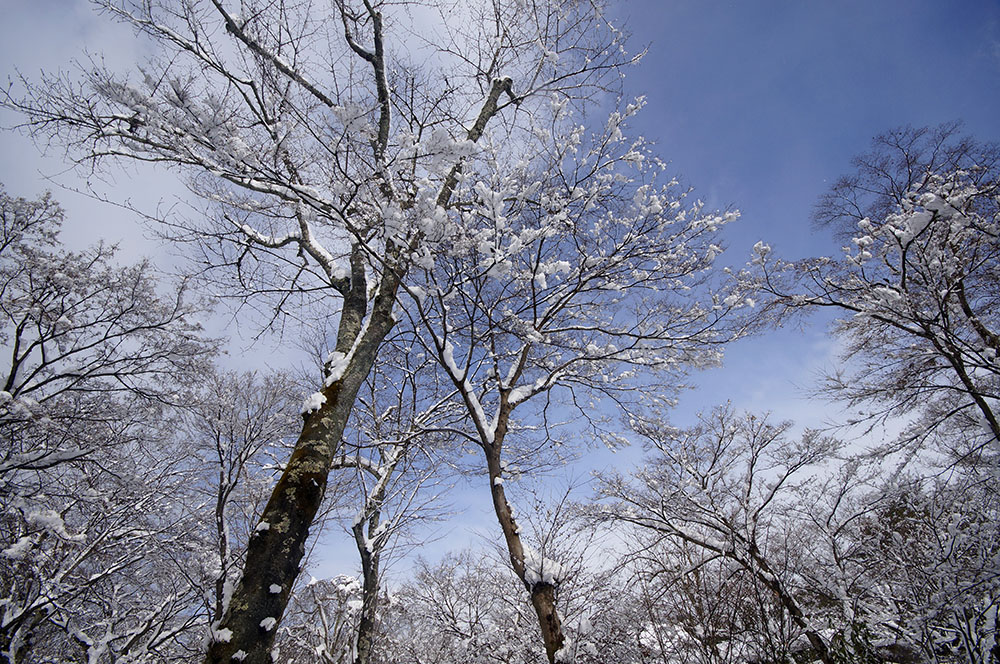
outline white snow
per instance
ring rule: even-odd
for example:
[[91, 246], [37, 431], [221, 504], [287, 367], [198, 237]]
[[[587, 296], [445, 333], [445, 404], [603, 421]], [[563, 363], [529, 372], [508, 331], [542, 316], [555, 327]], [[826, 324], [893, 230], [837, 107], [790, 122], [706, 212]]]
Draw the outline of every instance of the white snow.
[[241, 649], [232, 654], [232, 659], [242, 661], [247, 657], [247, 653]]
[[23, 536], [16, 542], [2, 551], [2, 556], [6, 558], [15, 559], [23, 558], [31, 548], [33, 544], [33, 539], [29, 536]]
[[269, 587], [269, 592], [272, 594], [280, 594], [282, 590], [281, 586], [277, 584], [271, 584]]
[[342, 352], [334, 351], [328, 355], [326, 362], [328, 369], [326, 384], [329, 385], [339, 380], [343, 375], [348, 363], [348, 356]]
[[525, 582], [532, 586], [542, 583], [555, 585], [560, 582], [565, 573], [565, 569], [560, 563], [545, 557], [530, 547], [524, 547], [523, 556], [525, 567]]
[[51, 509], [46, 509], [31, 512], [27, 516], [28, 523], [44, 529], [54, 534], [63, 539], [73, 541], [80, 541], [84, 539], [84, 535], [73, 535], [67, 531], [64, 521], [56, 511]]
[[321, 392], [314, 392], [305, 399], [300, 412], [304, 415], [310, 414], [319, 410], [322, 405], [326, 402], [326, 398]]
[[272, 617], [267, 617], [260, 622], [260, 627], [267, 631], [271, 631], [275, 627], [276, 623], [276, 618]]
[[260, 532], [268, 531], [270, 528], [270, 523], [262, 521], [256, 526], [254, 531], [255, 533]]
[[218, 642], [222, 642], [227, 643], [231, 640], [233, 635], [231, 630], [227, 628], [213, 630], [212, 635], [213, 639]]

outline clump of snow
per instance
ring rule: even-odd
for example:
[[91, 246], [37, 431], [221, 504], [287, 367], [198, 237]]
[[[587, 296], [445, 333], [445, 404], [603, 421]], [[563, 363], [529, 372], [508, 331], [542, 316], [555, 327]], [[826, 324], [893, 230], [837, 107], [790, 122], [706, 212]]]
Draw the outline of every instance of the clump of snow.
[[226, 643], [230, 642], [233, 634], [231, 630], [227, 628], [213, 630], [212, 635], [213, 640], [217, 642], [221, 642]]
[[338, 351], [332, 351], [326, 359], [327, 372], [326, 385], [330, 385], [335, 382], [341, 379], [349, 361], [348, 355]]
[[247, 657], [247, 653], [241, 649], [232, 654], [232, 660], [242, 661]]
[[523, 555], [525, 567], [525, 582], [532, 587], [541, 583], [556, 585], [561, 581], [565, 574], [563, 565], [544, 556], [529, 547], [525, 547]]
[[267, 631], [271, 631], [275, 627], [276, 623], [276, 618], [272, 617], [267, 617], [260, 622], [260, 627]]
[[35, 541], [29, 536], [23, 536], [16, 542], [2, 551], [2, 556], [11, 559], [20, 559], [25, 557]]
[[555, 654], [555, 662], [558, 664], [571, 664], [576, 660], [573, 639], [570, 637], [564, 637], [564, 643]]
[[59, 513], [51, 509], [46, 509], [31, 512], [27, 516], [28, 523], [44, 529], [54, 534], [63, 539], [73, 541], [79, 541], [84, 539], [84, 535], [73, 535], [67, 531], [65, 524]]
[[305, 399], [301, 409], [301, 415], [307, 415], [319, 410], [322, 405], [326, 402], [326, 397], [320, 392], [314, 392]]
[[281, 586], [277, 584], [271, 584], [269, 587], [269, 592], [272, 594], [280, 594], [282, 590]]
[[361, 591], [361, 585], [357, 578], [345, 575], [339, 575], [332, 580], [337, 584], [337, 591], [342, 594], [349, 595]]
[[270, 525], [267, 521], [262, 521], [255, 527], [254, 532], [257, 533], [267, 531], [270, 529]]
[[771, 247], [762, 241], [758, 241], [753, 247], [754, 258], [751, 262], [755, 264], [762, 264], [771, 251]]

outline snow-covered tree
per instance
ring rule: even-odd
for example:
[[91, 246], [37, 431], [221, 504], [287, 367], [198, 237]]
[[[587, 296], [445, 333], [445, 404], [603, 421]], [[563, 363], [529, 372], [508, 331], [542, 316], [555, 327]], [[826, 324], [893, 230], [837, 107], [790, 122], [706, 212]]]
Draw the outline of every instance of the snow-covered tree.
[[[618, 475], [607, 478], [600, 492], [615, 501], [604, 513], [610, 518], [645, 531], [652, 540], [667, 539], [692, 546], [698, 551], [690, 562], [680, 561], [695, 571], [708, 564], [705, 573], [712, 573], [711, 563], [718, 559], [738, 575], [746, 575], [751, 583], [770, 591], [782, 613], [808, 641], [816, 657], [826, 664], [834, 662], [823, 626], [807, 605], [808, 590], [797, 585], [802, 573], [791, 564], [798, 537], [794, 530], [800, 489], [837, 448], [835, 442], [807, 432], [799, 441], [786, 438], [789, 424], [774, 425], [753, 415], [736, 415], [728, 408], [719, 408], [685, 431], [668, 426], [662, 417], [651, 416], [633, 421], [634, 430], [646, 440], [653, 452], [632, 480]], [[695, 624], [689, 637], [705, 637], [706, 624]], [[724, 638], [735, 647], [741, 640], [736, 629]], [[773, 630], [763, 628], [758, 636], [765, 639]], [[749, 657], [752, 647], [737, 656]]]
[[223, 661], [243, 653], [247, 662], [267, 662], [274, 631], [265, 627], [280, 619], [304, 554], [306, 538], [325, 491], [329, 471], [360, 388], [395, 320], [394, 310], [400, 285], [414, 262], [424, 263], [447, 247], [440, 242], [451, 225], [462, 220], [463, 201], [473, 200], [477, 174], [516, 171], [516, 160], [482, 145], [516, 145], [553, 115], [553, 104], [591, 98], [617, 85], [619, 66], [629, 61], [616, 30], [605, 21], [600, 3], [575, 1], [437, 3], [336, 0], [326, 6], [255, 0], [235, 5], [222, 0], [106, 1], [98, 3], [107, 13], [129, 23], [163, 50], [132, 78], [97, 66], [28, 84], [25, 94], [7, 92], [4, 103], [25, 113], [30, 131], [66, 144], [77, 162], [98, 167], [107, 160], [152, 162], [179, 169], [209, 204], [191, 219], [170, 219], [177, 240], [191, 240], [206, 258], [205, 275], [237, 285], [227, 291], [283, 322], [309, 317], [308, 303], [341, 315], [325, 381], [308, 400], [304, 428], [248, 548], [246, 569], [209, 653], [209, 661]]
[[357, 548], [361, 567], [360, 600], [355, 637], [349, 648], [353, 664], [367, 664], [377, 660], [377, 654], [385, 645], [377, 642], [384, 598], [383, 569], [390, 561], [393, 550], [405, 549], [409, 535], [437, 516], [435, 504], [444, 492], [442, 475], [447, 466], [441, 460], [442, 455], [451, 457], [454, 441], [450, 431], [462, 414], [449, 383], [443, 383], [432, 359], [414, 351], [412, 330], [398, 329], [384, 345], [361, 391], [339, 455], [334, 459], [333, 466], [338, 472], [334, 480], [353, 498], [341, 498], [341, 504], [355, 504], [347, 509], [350, 517], [346, 525]]
[[505, 662], [524, 664], [540, 664], [546, 660], [535, 645], [537, 619], [521, 596], [520, 583], [510, 569], [476, 552], [466, 551], [450, 554], [434, 565], [421, 561], [411, 582], [399, 590], [400, 615], [394, 619], [395, 632], [390, 638], [390, 652], [397, 661], [446, 662], [457, 664], [491, 664]]
[[957, 123], [930, 129], [900, 128], [876, 137], [873, 150], [855, 159], [856, 172], [838, 181], [817, 207], [816, 220], [833, 226], [848, 243], [841, 255], [790, 262], [774, 257], [765, 242], [757, 244], [752, 262], [739, 276], [747, 286], [762, 289], [764, 307], [782, 317], [824, 308], [840, 314], [833, 331], [845, 344], [843, 368], [825, 378], [818, 393], [851, 406], [855, 422], [871, 424], [906, 417], [901, 433], [891, 441], [872, 441], [856, 462], [882, 466], [870, 475], [870, 493], [834, 491], [838, 507], [827, 522], [814, 524], [830, 543], [845, 538], [841, 527], [864, 525], [868, 535], [856, 532], [842, 546], [838, 561], [818, 576], [864, 579], [870, 588], [888, 588], [880, 598], [869, 592], [862, 598], [879, 625], [896, 624], [905, 651], [920, 650], [928, 659], [986, 661], [995, 645], [996, 566], [991, 557], [1000, 446], [1000, 362], [1000, 148], [960, 136]]
[[996, 613], [998, 605], [996, 482], [988, 478], [887, 473], [882, 458], [864, 454], [845, 456], [844, 445], [809, 432], [796, 439], [788, 434], [788, 424], [772, 425], [765, 418], [719, 409], [690, 429], [675, 429], [654, 415], [634, 422], [635, 430], [646, 439], [650, 456], [634, 477], [606, 476], [600, 493], [612, 503], [591, 508], [599, 518], [630, 526], [636, 540], [627, 545], [627, 560], [642, 584], [650, 618], [644, 642], [667, 662], [698, 661], [717, 663], [732, 661], [777, 662], [790, 655], [801, 661], [846, 662], [989, 662], [996, 650]]
[[[355, 659], [361, 611], [364, 603], [362, 585], [355, 576], [341, 575], [333, 578], [321, 580], [312, 579], [294, 593], [285, 619], [276, 638], [280, 661], [292, 664], [351, 664]], [[369, 637], [376, 641], [381, 635], [374, 625]]]
[[178, 562], [188, 560], [187, 540], [196, 538], [196, 523], [182, 501], [187, 492], [184, 460], [187, 448], [175, 441], [173, 404], [180, 404], [200, 380], [215, 344], [202, 338], [194, 316], [201, 311], [185, 300], [183, 288], [163, 296], [150, 265], [117, 266], [113, 248], [101, 245], [76, 253], [63, 250], [57, 241], [62, 212], [49, 197], [29, 202], [0, 193], [2, 237], [0, 244], [0, 331], [9, 362], [4, 371], [5, 388], [0, 398], [0, 661], [173, 661], [189, 646], [195, 620], [189, 609], [199, 601], [194, 587], [174, 571]]
[[873, 420], [891, 416], [914, 415], [913, 425], [900, 437], [901, 444], [936, 441], [940, 453], [953, 462], [995, 464], [1000, 448], [1000, 425], [997, 405], [1000, 398], [1000, 164], [1000, 150], [956, 137], [955, 125], [932, 130], [899, 129], [877, 138], [874, 151], [857, 159], [858, 173], [839, 182], [818, 207], [818, 217], [851, 234], [841, 256], [789, 262], [774, 257], [764, 241], [756, 245], [754, 262], [742, 275], [746, 282], [767, 292], [772, 306], [783, 315], [824, 308], [842, 313], [834, 331], [846, 344], [844, 370], [826, 378], [823, 393], [868, 411], [861, 416]]
[[210, 543], [205, 554], [205, 579], [202, 593], [210, 623], [221, 620], [227, 602], [242, 571], [242, 555], [259, 519], [276, 472], [287, 455], [298, 428], [298, 398], [302, 390], [286, 375], [214, 371], [206, 375], [186, 406], [177, 413], [180, 424], [178, 435], [191, 450], [186, 466], [191, 482], [192, 498], [207, 507], [201, 516], [204, 541]]
[[[147, 261], [126, 267], [115, 263], [115, 247], [102, 244], [77, 252], [63, 250], [57, 241], [64, 213], [48, 195], [34, 202], [12, 197], [0, 189], [0, 336], [9, 361], [2, 376], [3, 389], [0, 393], [0, 426], [13, 438], [15, 430], [35, 422], [50, 426], [87, 420], [87, 406], [94, 406], [93, 419], [97, 425], [103, 405], [120, 397], [177, 404], [180, 394], [194, 383], [207, 355], [214, 350], [214, 344], [202, 338], [197, 317], [204, 311], [183, 285], [166, 295], [157, 288], [160, 277]], [[41, 468], [72, 456], [73, 450], [28, 449], [15, 446], [6, 448], [0, 469]]]
[[[507, 497], [508, 481], [546, 461], [554, 444], [560, 444], [555, 454], [576, 455], [591, 444], [619, 444], [601, 407], [627, 408], [638, 388], [666, 399], [674, 394], [685, 372], [719, 362], [723, 344], [741, 335], [736, 311], [753, 305], [748, 298], [712, 290], [713, 260], [720, 251], [719, 232], [737, 213], [709, 213], [674, 180], [664, 177], [664, 165], [653, 156], [642, 139], [629, 137], [626, 123], [642, 106], [641, 101], [612, 112], [602, 128], [590, 134], [562, 101], [555, 98], [551, 117], [533, 123], [531, 135], [522, 144], [494, 146], [496, 152], [514, 152], [520, 163], [512, 172], [490, 168], [474, 173], [477, 185], [461, 205], [461, 218], [438, 230], [451, 249], [416, 266], [406, 288], [412, 302], [405, 312], [422, 331], [427, 351], [436, 356], [461, 395], [471, 424], [466, 436], [483, 451], [488, 488], [514, 571], [527, 590], [537, 613], [550, 662], [565, 642], [556, 601], [561, 565], [526, 542]], [[555, 403], [567, 408], [557, 414]]]

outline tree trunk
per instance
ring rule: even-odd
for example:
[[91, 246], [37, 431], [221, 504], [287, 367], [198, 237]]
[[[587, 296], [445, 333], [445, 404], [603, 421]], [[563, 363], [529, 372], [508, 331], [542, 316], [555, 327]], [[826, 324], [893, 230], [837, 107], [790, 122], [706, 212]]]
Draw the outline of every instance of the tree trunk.
[[[354, 349], [343, 375], [322, 390], [325, 401], [318, 411], [308, 414], [294, 451], [265, 508], [260, 523], [249, 542], [244, 573], [234, 592], [223, 619], [216, 629], [205, 660], [207, 664], [238, 662], [245, 664], [270, 664], [272, 644], [299, 570], [310, 528], [323, 499], [332, 462], [340, 446], [342, 436], [360, 387], [372, 368], [379, 346], [394, 324], [391, 314], [401, 276], [387, 269], [374, 302], [368, 325], [361, 335], [360, 322], [364, 318], [353, 311], [343, 314], [336, 348], [343, 353]], [[356, 299], [345, 297], [344, 310]], [[242, 660], [233, 658], [242, 652]]]
[[[362, 606], [358, 629], [354, 664], [368, 664], [372, 655], [375, 640], [376, 612], [378, 607], [380, 548], [364, 538], [364, 522], [355, 525], [354, 530], [361, 558], [363, 583], [362, 590]], [[369, 536], [378, 527], [380, 513], [377, 509], [368, 521], [368, 530]]]
[[506, 433], [510, 410], [504, 403], [499, 413], [493, 443], [484, 446], [491, 492], [495, 512], [502, 530], [513, 570], [529, 592], [530, 600], [538, 618], [548, 662], [554, 664], [557, 652], [561, 649], [565, 641], [556, 605], [555, 586], [545, 582], [529, 583], [526, 579], [526, 569], [523, 544], [520, 535], [520, 529], [517, 525], [511, 508], [505, 497], [502, 481], [501, 452], [503, 439]]

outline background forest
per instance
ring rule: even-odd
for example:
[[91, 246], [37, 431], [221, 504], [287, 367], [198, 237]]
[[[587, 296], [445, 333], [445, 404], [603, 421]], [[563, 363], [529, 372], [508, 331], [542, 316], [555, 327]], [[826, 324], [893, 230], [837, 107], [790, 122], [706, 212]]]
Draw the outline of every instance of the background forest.
[[[735, 80], [686, 95], [671, 84], [690, 80], [656, 59], [657, 40], [698, 24], [690, 8], [574, 0], [485, 0], [476, 2], [97, 0], [95, 21], [118, 26], [104, 58], [93, 52], [55, 70], [12, 69], [0, 96], [5, 121], [48, 153], [74, 186], [115, 205], [125, 223], [148, 229], [153, 256], [143, 259], [126, 233], [120, 246], [99, 205], [76, 220], [50, 195], [0, 188], [0, 662], [555, 663], [998, 662], [997, 615], [1000, 604], [1000, 147], [958, 123], [956, 84], [980, 103], [972, 117], [996, 118], [997, 95], [947, 58], [951, 52], [994, 84], [1000, 69], [1000, 14], [972, 3], [975, 34], [938, 21], [939, 46], [924, 48], [926, 31], [902, 42], [881, 20], [897, 11], [899, 26], [921, 25], [923, 6], [889, 5], [847, 18], [907, 57], [877, 62], [863, 50], [842, 65], [927, 73], [927, 114], [897, 108], [813, 194], [804, 217], [771, 220], [736, 211], [747, 188], [767, 191], [767, 181], [713, 179], [704, 198], [678, 176], [687, 166], [666, 160], [699, 116], [747, 101], [745, 133], [802, 117], [761, 103], [824, 53], [790, 30], [791, 63], [766, 44], [725, 46], [727, 30], [765, 19], [744, 8], [711, 16], [713, 56], [696, 30], [679, 42], [706, 63], [766, 63], [771, 80], [742, 69]], [[831, 358], [810, 381], [800, 422], [766, 380], [815, 366], [807, 340], [822, 336]], [[835, 77], [824, 83], [825, 141], [838, 142], [838, 85], [850, 86]], [[793, 22], [815, 26], [826, 12], [769, 4]], [[711, 161], [713, 145], [692, 161], [723, 173], [748, 157]], [[800, 154], [786, 170], [810, 171], [830, 156]], [[746, 409], [741, 394], [763, 380], [762, 408]], [[659, 145], [642, 136], [659, 122], [670, 126]], [[922, 56], [940, 59], [945, 75], [916, 67]], [[749, 158], [764, 174], [774, 159], [764, 150]], [[729, 353], [743, 373], [717, 373]], [[20, 157], [6, 152], [4, 172], [13, 175]]]

